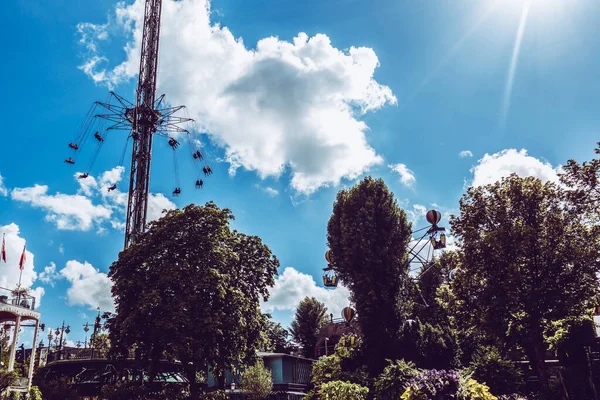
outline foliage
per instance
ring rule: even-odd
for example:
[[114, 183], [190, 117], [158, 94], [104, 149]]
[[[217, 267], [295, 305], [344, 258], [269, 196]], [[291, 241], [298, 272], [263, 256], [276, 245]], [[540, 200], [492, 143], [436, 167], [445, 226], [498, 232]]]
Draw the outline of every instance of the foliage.
[[594, 343], [596, 339], [594, 323], [591, 316], [582, 316], [578, 317], [569, 317], [558, 321], [554, 321], [549, 325], [544, 333], [546, 340], [549, 345], [550, 349], [557, 352], [561, 366], [565, 367], [564, 376], [564, 380], [568, 389], [570, 398], [597, 398], [596, 388], [594, 387], [591, 366], [592, 360], [587, 346]]
[[464, 400], [497, 400], [497, 397], [491, 394], [488, 386], [480, 383], [470, 377], [462, 377], [458, 393], [458, 398]]
[[314, 297], [305, 297], [299, 304], [296, 309], [295, 315], [290, 327], [290, 331], [295, 341], [303, 346], [302, 352], [305, 358], [314, 358], [316, 353], [315, 349], [320, 328], [328, 321], [326, 315], [327, 309], [324, 304], [320, 302]]
[[448, 301], [458, 324], [482, 331], [504, 348], [523, 347], [540, 381], [542, 392], [549, 393], [549, 374], [543, 360], [546, 348], [543, 335], [544, 328], [550, 323], [570, 316], [583, 315], [597, 294], [598, 282], [595, 274], [600, 268], [600, 247], [595, 239], [595, 228], [587, 224], [581, 214], [574, 213], [563, 189], [552, 183], [545, 184], [533, 177], [521, 178], [513, 174], [497, 183], [480, 187], [471, 187], [460, 201], [460, 216], [451, 218], [453, 232], [461, 244], [459, 254], [460, 266], [451, 285]]
[[[561, 182], [566, 185], [569, 189], [566, 194], [571, 203], [575, 206], [577, 213], [584, 214], [590, 220], [598, 224], [600, 215], [600, 159], [596, 158], [589, 161], [586, 161], [581, 164], [574, 160], [568, 160], [567, 164], [563, 167], [563, 171], [560, 175]], [[600, 142], [597, 142], [598, 147], [594, 151], [596, 155], [600, 155]]]
[[206, 370], [210, 366], [217, 379], [220, 388], [224, 388], [224, 371], [243, 367], [254, 362], [257, 350], [263, 346], [265, 317], [260, 311], [259, 301], [268, 299], [268, 288], [273, 286], [279, 262], [266, 245], [256, 236], [248, 236], [231, 229], [228, 222], [234, 218], [229, 209], [220, 209], [211, 201], [204, 206], [189, 205], [182, 210], [171, 210], [159, 220], [151, 223], [149, 230], [140, 237], [137, 242], [119, 254], [119, 258], [110, 268], [109, 276], [113, 283], [112, 291], [116, 306], [116, 315], [109, 320], [110, 339], [114, 356], [127, 357], [130, 348], [135, 347], [136, 359], [147, 364], [151, 378], [156, 370], [156, 363], [163, 358], [179, 360], [185, 367], [185, 371], [191, 384], [192, 397], [196, 397], [198, 389], [195, 378], [197, 372]]
[[13, 391], [11, 393], [10, 391], [9, 398], [11, 400], [21, 400], [23, 398], [22, 393]]
[[43, 400], [42, 392], [40, 390], [37, 386], [32, 386], [29, 392], [29, 399], [32, 400]]
[[135, 382], [118, 382], [112, 385], [104, 385], [101, 390], [103, 398], [107, 400], [144, 400], [150, 398], [154, 400], [180, 400], [189, 399], [189, 394], [184, 386], [176, 384], [145, 384], [141, 385]]
[[34, 384], [40, 389], [43, 394], [44, 399], [49, 400], [63, 400], [75, 396], [76, 394], [75, 390], [71, 388], [67, 377], [65, 376], [54, 379], [46, 379], [44, 374], [39, 373], [34, 376]]
[[2, 369], [4, 370], [0, 370], [0, 393], [4, 392], [8, 387], [13, 385], [16, 384], [17, 380], [17, 376], [15, 372], [14, 371], [10, 372], [7, 372], [9, 371]]
[[449, 321], [448, 310], [441, 305], [438, 300], [438, 290], [442, 285], [446, 285], [450, 283], [449, 279], [450, 271], [458, 267], [458, 256], [455, 251], [444, 251], [440, 256], [432, 259], [430, 263], [423, 265], [419, 274], [418, 287], [420, 292], [419, 297], [415, 300], [423, 302], [423, 299], [428, 306], [420, 309], [418, 314], [419, 320], [423, 323], [428, 323], [432, 325], [448, 325]]
[[265, 367], [262, 360], [258, 360], [256, 365], [247, 368], [243, 374], [241, 385], [243, 389], [249, 393], [249, 400], [261, 400], [267, 397], [272, 390], [273, 386], [271, 371]]
[[350, 291], [352, 300], [356, 307], [357, 315], [364, 341], [365, 351], [369, 356], [367, 362], [371, 375], [379, 374], [385, 366], [385, 358], [399, 358], [396, 337], [399, 324], [411, 310], [407, 289], [409, 284], [407, 257], [407, 246], [411, 236], [411, 227], [403, 210], [399, 207], [392, 194], [382, 180], [367, 177], [350, 189], [338, 192], [328, 224], [327, 233], [327, 241], [333, 255], [332, 265], [339, 278]]
[[460, 380], [460, 376], [456, 371], [434, 370], [424, 370], [417, 377], [412, 379], [408, 384], [405, 392], [402, 394], [401, 399], [406, 400], [424, 400], [435, 399], [439, 397], [444, 398], [443, 396], [455, 396], [459, 390]]
[[524, 383], [523, 375], [513, 362], [502, 357], [497, 348], [492, 346], [486, 346], [481, 348], [474, 354], [471, 362], [468, 368], [472, 373], [474, 378], [478, 381], [486, 384], [494, 394], [499, 395], [519, 392], [523, 389]]
[[324, 383], [337, 380], [342, 381], [346, 381], [363, 385], [367, 385], [368, 381], [368, 376], [363, 361], [362, 339], [358, 338], [354, 341], [354, 345], [352, 345], [350, 340], [346, 340], [346, 336], [343, 336], [336, 346], [334, 354], [320, 358], [313, 363], [312, 376], [312, 382], [315, 387], [319, 387]]
[[266, 314], [267, 319], [265, 322], [265, 328], [266, 342], [264, 348], [265, 351], [270, 351], [272, 352], [289, 354], [294, 348], [293, 344], [291, 344], [288, 338], [290, 334], [282, 325], [271, 320], [271, 315]]
[[228, 394], [223, 390], [217, 390], [217, 391], [206, 393], [201, 394], [199, 398], [201, 400], [228, 400], [229, 398]]
[[108, 334], [104, 333], [97, 333], [93, 339], [91, 345], [94, 350], [94, 357], [98, 358], [102, 358], [107, 356], [109, 352], [110, 348], [110, 339]]
[[353, 383], [341, 381], [332, 381], [326, 383], [321, 386], [322, 399], [331, 400], [346, 400], [350, 399], [357, 400], [366, 400], [369, 392], [369, 388]]
[[406, 389], [407, 384], [418, 375], [419, 371], [416, 369], [414, 364], [403, 360], [397, 360], [394, 362], [390, 360], [387, 360], [388, 364], [380, 375], [375, 380], [373, 386], [374, 398], [378, 400], [395, 400], [399, 399]]

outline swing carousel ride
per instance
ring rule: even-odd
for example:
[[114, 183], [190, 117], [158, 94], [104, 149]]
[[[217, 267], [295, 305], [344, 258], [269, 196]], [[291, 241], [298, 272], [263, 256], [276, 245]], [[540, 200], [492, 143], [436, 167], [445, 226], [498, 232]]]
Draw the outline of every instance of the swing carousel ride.
[[[212, 175], [211, 165], [203, 164], [203, 156], [196, 141], [192, 140], [190, 132], [180, 126], [187, 122], [194, 122], [191, 118], [174, 115], [180, 111], [185, 111], [185, 106], [168, 107], [164, 105], [165, 94], [156, 98], [160, 28], [162, 0], [145, 0], [144, 19], [138, 80], [135, 104], [111, 91], [105, 102], [95, 102], [91, 107], [75, 137], [67, 146], [74, 153], [63, 161], [74, 166], [76, 156], [80, 153], [90, 136], [95, 145], [90, 164], [77, 178], [84, 179], [88, 177], [102, 147], [113, 131], [129, 131], [118, 165], [122, 167], [130, 138], [132, 143], [132, 151], [126, 221], [125, 240], [125, 248], [132, 244], [145, 229], [147, 214], [153, 137], [158, 136], [166, 140], [173, 152], [174, 188], [172, 195], [177, 196], [181, 194], [176, 150], [180, 145], [179, 139], [187, 139], [189, 151], [197, 171], [194, 187], [200, 190], [204, 185], [202, 174], [206, 177]], [[109, 191], [117, 190], [116, 182], [105, 188]]]

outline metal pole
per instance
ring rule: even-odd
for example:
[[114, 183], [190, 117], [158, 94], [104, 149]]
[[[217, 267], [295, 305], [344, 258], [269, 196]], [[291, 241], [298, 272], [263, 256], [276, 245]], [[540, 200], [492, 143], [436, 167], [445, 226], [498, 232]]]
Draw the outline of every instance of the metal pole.
[[27, 387], [28, 392], [29, 392], [31, 388], [33, 372], [35, 360], [36, 351], [36, 347], [35, 345], [37, 341], [38, 330], [39, 326], [39, 320], [36, 320], [36, 324], [35, 328], [31, 355], [30, 358], [30, 363], [28, 375], [28, 389]]

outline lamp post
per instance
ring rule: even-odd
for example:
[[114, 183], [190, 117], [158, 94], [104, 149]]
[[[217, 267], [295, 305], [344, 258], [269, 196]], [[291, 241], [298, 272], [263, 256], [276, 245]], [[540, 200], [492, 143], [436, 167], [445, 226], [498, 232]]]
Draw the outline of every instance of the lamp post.
[[325, 356], [328, 356], [328, 343], [329, 339], [327, 336], [325, 339]]
[[56, 328], [55, 333], [55, 338], [59, 338], [58, 337], [60, 333], [60, 339], [58, 345], [58, 350], [59, 360], [63, 359], [62, 358], [62, 354], [63, 346], [66, 342], [63, 338], [65, 334], [69, 335], [70, 331], [70, 327], [68, 324], [65, 328], [65, 323], [63, 319], [62, 325], [60, 328]]
[[[106, 319], [112, 314], [108, 312], [104, 312], [101, 318], [101, 314], [100, 307], [97, 307], [98, 314], [95, 318], [93, 325], [93, 331], [89, 342], [91, 350], [91, 358], [94, 358], [95, 349], [96, 345], [95, 340], [99, 331], [102, 330], [106, 330], [107, 327], [106, 322], [102, 323], [102, 319]], [[84, 331], [87, 333], [90, 329], [90, 324], [86, 322], [84, 326]]]

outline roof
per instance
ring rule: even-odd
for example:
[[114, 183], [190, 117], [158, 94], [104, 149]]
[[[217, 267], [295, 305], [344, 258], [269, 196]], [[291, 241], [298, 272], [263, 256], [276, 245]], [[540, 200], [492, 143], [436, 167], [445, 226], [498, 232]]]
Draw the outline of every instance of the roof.
[[262, 358], [266, 358], [285, 357], [289, 357], [310, 361], [316, 361], [313, 359], [307, 358], [299, 356], [283, 353], [262, 352], [257, 352], [257, 355]]

